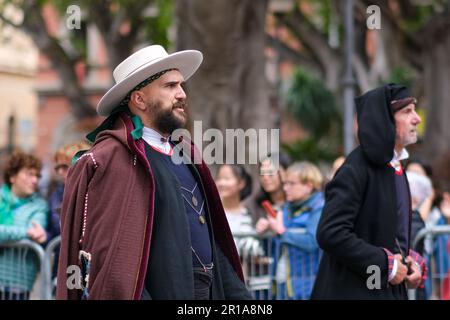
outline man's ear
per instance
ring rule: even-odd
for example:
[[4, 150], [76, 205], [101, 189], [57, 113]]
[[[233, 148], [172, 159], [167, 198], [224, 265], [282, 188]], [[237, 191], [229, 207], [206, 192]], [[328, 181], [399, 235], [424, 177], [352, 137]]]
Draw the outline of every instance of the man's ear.
[[144, 99], [143, 96], [142, 92], [141, 92], [137, 90], [135, 91], [133, 91], [130, 95], [130, 101], [131, 105], [137, 108], [138, 110], [145, 111], [147, 107]]

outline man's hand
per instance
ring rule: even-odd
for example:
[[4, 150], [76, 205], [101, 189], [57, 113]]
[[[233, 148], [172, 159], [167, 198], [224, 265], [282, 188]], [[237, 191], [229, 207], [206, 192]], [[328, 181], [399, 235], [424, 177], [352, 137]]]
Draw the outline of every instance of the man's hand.
[[415, 289], [419, 287], [421, 283], [422, 277], [421, 270], [412, 258], [413, 257], [409, 256], [405, 259], [409, 267], [410, 273], [410, 274], [406, 276], [405, 280], [406, 280], [407, 287], [411, 289]]
[[397, 285], [403, 282], [405, 279], [407, 275], [408, 267], [407, 265], [403, 264], [402, 260], [402, 256], [400, 254], [396, 254], [395, 253], [394, 258], [397, 262], [397, 268], [396, 273], [393, 279], [389, 280], [392, 285]]

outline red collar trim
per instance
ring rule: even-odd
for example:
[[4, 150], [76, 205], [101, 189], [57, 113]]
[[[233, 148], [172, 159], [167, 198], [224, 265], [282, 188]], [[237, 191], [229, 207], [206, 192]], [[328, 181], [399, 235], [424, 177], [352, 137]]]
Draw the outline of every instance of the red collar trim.
[[170, 150], [169, 153], [164, 152], [163, 150], [151, 145], [149, 146], [151, 147], [158, 152], [165, 155], [172, 156], [173, 154], [173, 149], [172, 146]]
[[388, 162], [388, 166], [394, 169], [395, 174], [400, 176], [403, 175], [403, 169], [401, 164], [400, 162], [400, 167], [398, 169], [391, 165], [393, 164], [389, 163]]

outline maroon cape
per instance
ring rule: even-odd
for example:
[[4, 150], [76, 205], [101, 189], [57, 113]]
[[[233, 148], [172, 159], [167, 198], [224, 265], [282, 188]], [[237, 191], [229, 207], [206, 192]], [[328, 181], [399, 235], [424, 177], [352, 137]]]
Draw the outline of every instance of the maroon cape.
[[[140, 299], [144, 286], [153, 226], [155, 189], [153, 175], [144, 151], [143, 139], [133, 140], [130, 133], [135, 128], [127, 115], [122, 114], [116, 121], [112, 129], [103, 131], [98, 136], [92, 148], [80, 158], [70, 170], [66, 183], [61, 216], [61, 251], [59, 261], [57, 295], [57, 299], [80, 299], [81, 291], [69, 287], [75, 283], [73, 276], [77, 273], [67, 273], [68, 267], [72, 265], [79, 266], [79, 250], [90, 252], [92, 258], [89, 279], [89, 299]], [[215, 240], [239, 277], [243, 282], [243, 275], [239, 258], [214, 181], [206, 164], [202, 161], [201, 165], [196, 165], [206, 192], [205, 196], [209, 205], [213, 231], [217, 236]], [[192, 154], [198, 151], [190, 141]]]

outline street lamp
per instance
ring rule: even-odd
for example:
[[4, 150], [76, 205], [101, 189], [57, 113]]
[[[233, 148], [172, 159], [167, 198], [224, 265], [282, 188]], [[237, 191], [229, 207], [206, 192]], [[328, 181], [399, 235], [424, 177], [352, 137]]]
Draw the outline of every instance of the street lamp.
[[343, 80], [344, 96], [344, 149], [345, 155], [348, 155], [354, 148], [353, 126], [354, 104], [354, 92], [355, 80], [352, 67], [352, 62], [354, 47], [354, 35], [353, 14], [354, 0], [346, 0], [345, 3], [345, 72]]

